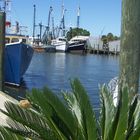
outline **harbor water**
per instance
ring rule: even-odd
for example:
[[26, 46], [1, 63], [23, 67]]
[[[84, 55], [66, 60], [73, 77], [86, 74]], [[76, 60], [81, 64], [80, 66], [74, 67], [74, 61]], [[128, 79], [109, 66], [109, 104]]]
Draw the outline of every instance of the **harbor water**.
[[59, 95], [61, 91], [71, 90], [70, 87], [70, 79], [78, 78], [81, 82], [85, 88], [88, 94], [90, 99], [93, 106], [97, 108], [99, 107], [99, 85], [101, 85], [105, 83], [107, 84], [111, 79], [117, 76], [118, 76], [119, 64], [119, 58], [118, 56], [106, 55], [97, 55], [91, 54], [83, 55], [79, 54], [57, 53], [47, 53], [43, 52], [43, 53], [34, 52], [34, 54], [30, 65], [23, 78], [23, 83], [21, 87], [17, 89], [18, 88], [13, 88], [10, 93], [8, 88], [6, 88], [6, 91], [13, 96], [20, 99], [20, 98], [25, 97], [25, 91], [30, 90], [33, 88], [36, 88], [41, 89], [45, 86], [47, 86], [57, 94]]

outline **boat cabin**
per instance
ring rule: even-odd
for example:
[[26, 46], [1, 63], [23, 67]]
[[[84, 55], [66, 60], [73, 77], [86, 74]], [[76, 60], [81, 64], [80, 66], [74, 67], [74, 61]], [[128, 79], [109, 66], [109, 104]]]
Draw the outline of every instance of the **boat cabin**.
[[5, 40], [5, 42], [6, 44], [18, 42], [27, 43], [28, 41], [28, 40], [27, 36], [22, 35], [10, 34], [8, 35], [6, 35]]

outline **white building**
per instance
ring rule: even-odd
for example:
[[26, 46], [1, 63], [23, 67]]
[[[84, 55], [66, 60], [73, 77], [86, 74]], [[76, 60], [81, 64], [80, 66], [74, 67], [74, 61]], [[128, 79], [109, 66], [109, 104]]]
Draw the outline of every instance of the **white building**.
[[103, 40], [102, 42], [101, 38], [97, 37], [94, 37], [90, 36], [88, 40], [88, 45], [93, 49], [98, 50], [102, 50], [103, 48]]
[[115, 40], [117, 41], [110, 41], [109, 44], [109, 50], [110, 52], [119, 53], [120, 51], [120, 40]]

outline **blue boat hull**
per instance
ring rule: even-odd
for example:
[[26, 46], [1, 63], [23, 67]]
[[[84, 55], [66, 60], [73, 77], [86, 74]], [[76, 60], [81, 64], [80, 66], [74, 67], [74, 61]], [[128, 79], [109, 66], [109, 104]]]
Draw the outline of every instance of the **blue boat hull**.
[[12, 43], [14, 44], [10, 44], [6, 45], [5, 50], [4, 67], [4, 73], [5, 83], [11, 84], [19, 86], [21, 82], [22, 77], [26, 71], [31, 61], [33, 54], [33, 50], [29, 45], [22, 43]]

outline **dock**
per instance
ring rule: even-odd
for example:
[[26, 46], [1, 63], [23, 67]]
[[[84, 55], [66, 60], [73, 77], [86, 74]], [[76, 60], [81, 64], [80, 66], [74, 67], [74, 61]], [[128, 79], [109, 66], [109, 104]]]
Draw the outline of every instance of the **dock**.
[[115, 50], [111, 51], [113, 50], [103, 49], [95, 49], [93, 48], [86, 51], [91, 54], [99, 54], [112, 55], [119, 55], [120, 52]]
[[113, 55], [118, 55], [120, 52], [120, 40], [117, 40], [111, 41], [106, 44], [105, 45], [101, 39], [97, 37], [91, 37], [93, 36], [89, 37], [88, 41], [87, 42], [88, 47], [87, 50], [88, 48], [87, 52], [93, 54], [98, 54]]

